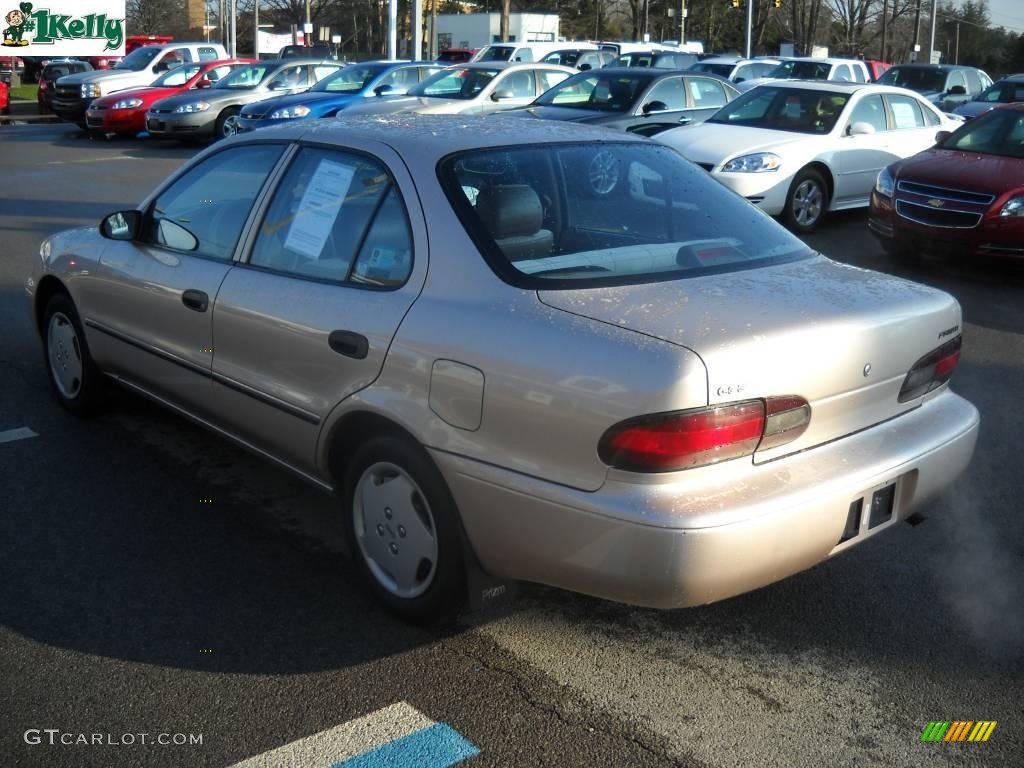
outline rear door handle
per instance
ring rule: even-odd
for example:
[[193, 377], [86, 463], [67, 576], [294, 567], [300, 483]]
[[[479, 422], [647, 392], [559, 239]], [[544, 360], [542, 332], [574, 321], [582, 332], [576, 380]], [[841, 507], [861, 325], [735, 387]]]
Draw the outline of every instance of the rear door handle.
[[368, 356], [369, 345], [368, 340], [364, 335], [350, 331], [336, 330], [329, 333], [328, 342], [331, 349], [339, 354], [356, 359], [364, 359]]
[[182, 303], [189, 309], [199, 312], [203, 312], [207, 311], [209, 304], [209, 298], [208, 294], [202, 291], [194, 289], [188, 289], [183, 292], [182, 297]]
[[684, 115], [679, 118], [678, 123], [683, 124], [687, 124], [691, 122], [692, 122], [692, 117]]

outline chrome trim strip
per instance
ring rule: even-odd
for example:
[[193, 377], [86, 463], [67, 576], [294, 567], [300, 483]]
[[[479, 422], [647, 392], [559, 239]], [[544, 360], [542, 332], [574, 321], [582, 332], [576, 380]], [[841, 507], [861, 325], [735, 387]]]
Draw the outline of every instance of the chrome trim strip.
[[85, 325], [119, 340], [127, 344], [217, 382], [229, 388], [287, 413], [315, 426], [320, 425], [321, 419], [318, 415], [217, 373], [208, 368], [201, 366], [154, 346], [136, 339], [90, 318], [85, 318]]
[[980, 224], [983, 214], [963, 211], [947, 211], [945, 212], [955, 213], [967, 216], [975, 216], [977, 219], [974, 223], [967, 226], [943, 224], [939, 224], [932, 221], [917, 218], [902, 211], [902, 205], [916, 205], [927, 210], [931, 210], [922, 205], [902, 200], [897, 200], [895, 206], [897, 214], [901, 217], [920, 224], [931, 227], [945, 229], [974, 229]]
[[[960, 203], [978, 205], [990, 205], [995, 199], [995, 195], [973, 192], [966, 190], [959, 190], [914, 182], [901, 180], [897, 184], [897, 190], [926, 197], [931, 197]], [[953, 197], [945, 196], [936, 192], [928, 192], [911, 189], [910, 186], [961, 195], [961, 197]], [[977, 199], [965, 199], [971, 196]]]

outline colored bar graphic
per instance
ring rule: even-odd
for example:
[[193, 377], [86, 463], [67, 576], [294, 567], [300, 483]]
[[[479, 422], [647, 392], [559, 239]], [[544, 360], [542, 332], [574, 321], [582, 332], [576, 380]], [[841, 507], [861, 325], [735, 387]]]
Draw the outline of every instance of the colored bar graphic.
[[452, 728], [441, 722], [427, 728], [381, 746], [371, 751], [332, 766], [330, 768], [406, 768], [410, 766], [421, 768], [446, 768], [478, 754], [479, 750]]
[[930, 721], [921, 735], [921, 742], [935, 742], [939, 741], [954, 742], [968, 741], [973, 742], [988, 741], [998, 721]]

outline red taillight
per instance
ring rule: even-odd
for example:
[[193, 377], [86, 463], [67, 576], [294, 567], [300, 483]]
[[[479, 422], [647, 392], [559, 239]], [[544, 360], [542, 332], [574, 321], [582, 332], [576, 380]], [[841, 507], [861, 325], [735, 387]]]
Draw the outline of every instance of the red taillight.
[[656, 414], [629, 419], [613, 426], [604, 434], [597, 450], [602, 461], [618, 469], [641, 472], [662, 472], [693, 468], [753, 454], [759, 448], [771, 448], [794, 440], [805, 430], [810, 417], [810, 407], [802, 397], [785, 397], [748, 401], [685, 411]]
[[958, 364], [962, 343], [962, 337], [958, 336], [917, 361], [907, 374], [898, 397], [899, 403], [915, 399], [937, 388], [949, 380]]

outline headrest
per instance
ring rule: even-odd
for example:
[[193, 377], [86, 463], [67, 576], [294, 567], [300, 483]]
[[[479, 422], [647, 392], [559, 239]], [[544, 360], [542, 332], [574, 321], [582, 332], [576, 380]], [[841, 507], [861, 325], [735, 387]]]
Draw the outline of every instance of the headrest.
[[475, 210], [495, 239], [531, 235], [539, 231], [543, 224], [543, 209], [539, 196], [529, 185], [505, 185], [482, 189], [478, 197]]

